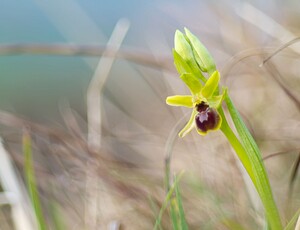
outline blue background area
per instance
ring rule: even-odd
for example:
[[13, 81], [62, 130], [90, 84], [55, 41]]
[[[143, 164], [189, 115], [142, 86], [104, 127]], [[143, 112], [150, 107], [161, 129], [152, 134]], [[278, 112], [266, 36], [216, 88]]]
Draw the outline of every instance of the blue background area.
[[[130, 20], [131, 26], [123, 44], [125, 46], [139, 47], [145, 49], [145, 40], [150, 39], [145, 37], [153, 27], [159, 27], [163, 25], [158, 23], [158, 18], [162, 19], [163, 13], [157, 8], [168, 1], [62, 1], [44, 1], [40, 5], [39, 1], [24, 1], [2, 0], [0, 4], [0, 44], [35, 43], [49, 44], [58, 43], [67, 43], [83, 45], [89, 44], [100, 45], [105, 44], [117, 21], [124, 17]], [[28, 116], [36, 120], [55, 119], [59, 116], [58, 103], [61, 99], [66, 99], [78, 110], [85, 111], [85, 101], [86, 89], [94, 71], [92, 66], [96, 65], [98, 58], [89, 58], [87, 65], [87, 58], [78, 57], [22, 55], [0, 56], [0, 109]], [[78, 8], [90, 21], [95, 27], [90, 27], [78, 12]], [[71, 31], [64, 33], [64, 28], [59, 28], [61, 24]], [[101, 34], [92, 30], [97, 27]], [[171, 39], [174, 34], [170, 34]]]
[[[0, 44], [15, 43], [43, 43], [47, 44], [58, 43], [66, 43], [86, 45], [90, 44], [99, 45], [104, 45], [118, 20], [124, 17], [130, 20], [131, 26], [122, 45], [126, 47], [133, 47], [155, 54], [156, 56], [170, 54], [173, 41], [173, 36], [175, 29], [185, 26], [196, 28], [204, 34], [210, 35], [211, 31], [219, 31], [219, 22], [212, 6], [206, 3], [212, 3], [218, 6], [222, 4], [226, 7], [234, 7], [239, 1], [231, 4], [227, 1], [169, 1], [142, 1], [138, 0], [124, 1], [119, 0], [107, 1], [88, 0], [84, 1], [31, 1], [1, 0], [0, 5]], [[85, 98], [87, 86], [93, 74], [98, 58], [69, 57], [27, 55], [0, 56], [0, 109], [32, 117], [33, 119], [42, 120], [55, 119], [60, 116], [58, 110], [58, 104], [60, 100], [67, 99], [73, 107], [80, 111], [85, 111]], [[274, 5], [269, 0], [262, 3], [257, 0], [257, 6], [268, 11], [272, 11]], [[151, 47], [151, 41], [158, 46], [157, 51]], [[210, 36], [202, 38], [209, 41]], [[116, 75], [121, 74], [115, 71]]]

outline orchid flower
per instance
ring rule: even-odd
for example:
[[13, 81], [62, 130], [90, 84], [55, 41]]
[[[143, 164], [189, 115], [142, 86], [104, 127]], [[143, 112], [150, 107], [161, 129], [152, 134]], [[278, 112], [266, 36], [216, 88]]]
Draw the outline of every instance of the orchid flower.
[[[190, 90], [191, 95], [179, 95], [167, 97], [166, 102], [168, 105], [175, 106], [185, 106], [183, 107], [193, 108], [191, 116], [185, 127], [180, 131], [179, 136], [183, 137], [188, 134], [194, 127], [200, 135], [206, 135], [209, 131], [218, 130], [222, 124], [222, 119], [217, 110], [222, 102], [226, 91], [225, 89], [221, 95], [218, 94], [218, 88], [220, 77], [220, 75], [216, 68], [212, 58], [206, 49], [194, 35], [185, 28], [186, 35], [176, 30], [175, 37], [175, 48], [173, 51], [175, 65], [179, 73], [181, 74], [180, 77]], [[207, 80], [204, 76], [205, 71], [208, 75], [211, 74]]]

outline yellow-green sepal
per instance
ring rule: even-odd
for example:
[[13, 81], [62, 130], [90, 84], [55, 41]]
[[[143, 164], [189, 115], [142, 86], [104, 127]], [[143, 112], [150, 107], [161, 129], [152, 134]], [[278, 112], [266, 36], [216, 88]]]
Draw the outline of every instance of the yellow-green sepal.
[[208, 103], [210, 107], [215, 108], [219, 108], [221, 105], [224, 99], [226, 94], [227, 94], [227, 88], [225, 88], [224, 87], [223, 92], [221, 95], [213, 96], [212, 97], [208, 99]]
[[180, 77], [190, 90], [192, 94], [192, 95], [196, 95], [196, 94], [200, 93], [201, 89], [202, 89], [202, 85], [199, 80], [200, 79], [197, 79], [194, 75], [189, 73], [184, 73], [186, 74], [182, 74]]
[[217, 88], [219, 84], [220, 79], [220, 75], [218, 71], [215, 71], [209, 78], [205, 84], [201, 92], [201, 93], [203, 97], [208, 99], [212, 97]]
[[168, 105], [175, 106], [183, 106], [189, 108], [193, 108], [193, 97], [190, 95], [176, 95], [174, 96], [170, 96], [166, 98], [166, 102]]
[[197, 112], [194, 108], [193, 111], [189, 120], [185, 126], [179, 133], [179, 135], [178, 133], [179, 137], [183, 137], [187, 135], [194, 127], [195, 129], [195, 117], [197, 113]]

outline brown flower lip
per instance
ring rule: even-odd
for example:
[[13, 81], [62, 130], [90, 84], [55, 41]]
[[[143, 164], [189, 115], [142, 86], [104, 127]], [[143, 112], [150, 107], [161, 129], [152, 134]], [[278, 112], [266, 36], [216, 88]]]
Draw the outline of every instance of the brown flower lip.
[[197, 129], [201, 132], [206, 133], [207, 131], [216, 129], [220, 120], [220, 117], [218, 113], [214, 108], [210, 108], [207, 104], [203, 103], [200, 103], [196, 108], [199, 113], [195, 116], [195, 121]]
[[204, 112], [208, 107], [209, 109], [209, 105], [203, 101], [202, 102], [196, 105], [196, 110], [199, 112]]

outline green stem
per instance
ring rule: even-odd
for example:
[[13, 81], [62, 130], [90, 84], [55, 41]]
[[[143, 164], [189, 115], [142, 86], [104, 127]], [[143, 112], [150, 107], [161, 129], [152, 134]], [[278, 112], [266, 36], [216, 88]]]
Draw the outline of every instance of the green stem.
[[[272, 230], [281, 230], [282, 226], [278, 210], [275, 202], [273, 196], [268, 177], [257, 146], [256, 147], [256, 143], [249, 145], [249, 141], [254, 141], [251, 135], [240, 118], [234, 117], [232, 117], [234, 121], [235, 126], [239, 126], [237, 131], [241, 131], [241, 125], [244, 133], [238, 132], [243, 142], [241, 143], [232, 130], [228, 124], [226, 119], [222, 108], [220, 108], [219, 111], [223, 120], [222, 123], [221, 129], [224, 134], [225, 135], [238, 156], [250, 177], [260, 197], [263, 204], [268, 221]], [[233, 103], [229, 105], [233, 107]]]
[[239, 158], [245, 168], [251, 179], [251, 180], [255, 180], [255, 178], [252, 167], [248, 163], [250, 160], [244, 148], [232, 130], [228, 124], [224, 114], [221, 113], [222, 117], [222, 124], [221, 128], [220, 128], [223, 133], [224, 134]]

